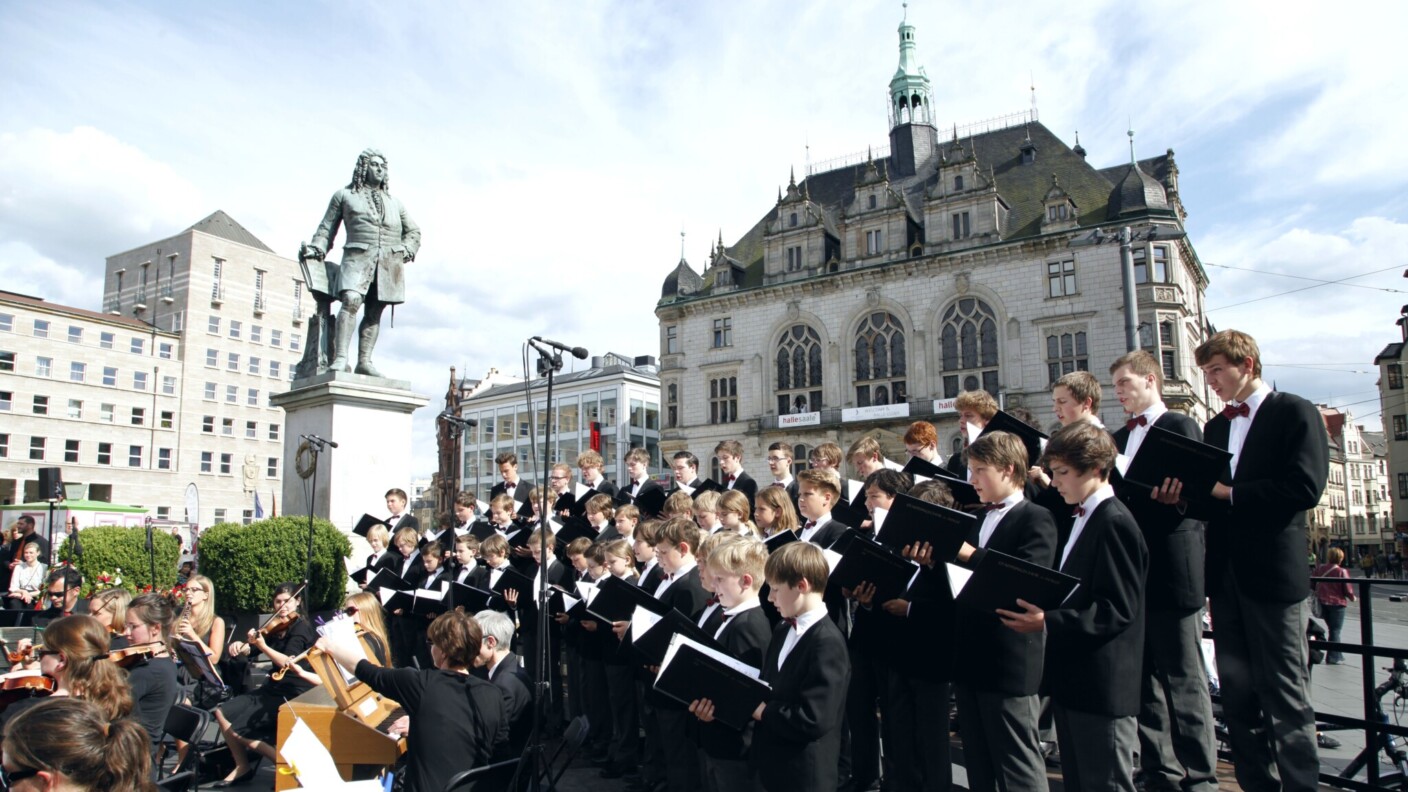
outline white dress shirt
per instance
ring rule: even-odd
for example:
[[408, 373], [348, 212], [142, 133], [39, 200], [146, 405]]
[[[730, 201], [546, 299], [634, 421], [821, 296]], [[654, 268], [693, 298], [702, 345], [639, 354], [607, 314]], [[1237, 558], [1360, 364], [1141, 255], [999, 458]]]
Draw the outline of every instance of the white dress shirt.
[[648, 576], [657, 564], [657, 560], [653, 558], [647, 562], [640, 572], [636, 582], [637, 586], [643, 586]]
[[654, 595], [658, 598], [677, 580], [687, 574], [697, 566], [697, 561], [691, 560], [675, 572], [666, 576], [656, 590]]
[[1060, 561], [1057, 567], [1058, 570], [1063, 569], [1067, 559], [1096, 507], [1105, 500], [1114, 497], [1113, 488], [1108, 484], [1104, 484], [1078, 505], [1085, 511], [1081, 515], [1075, 518], [1074, 525], [1063, 549]]
[[979, 535], [979, 547], [985, 547], [995, 531], [998, 525], [1005, 515], [1010, 512], [1011, 508], [1024, 500], [1024, 492], [1019, 489], [999, 503], [1000, 507], [986, 512]]
[[[1271, 391], [1270, 387], [1263, 383], [1244, 401], [1250, 411], [1248, 416], [1244, 418], [1239, 416], [1230, 420], [1230, 424], [1227, 450], [1232, 454], [1230, 463], [1231, 472], [1235, 475], [1243, 444], [1260, 405]], [[1232, 400], [1229, 405], [1236, 407], [1239, 403]]]
[[420, 555], [419, 551], [414, 551], [412, 555], [404, 560], [399, 573], [402, 578], [405, 578], [414, 564], [419, 563], [419, 559]]
[[762, 605], [758, 597], [752, 597], [752, 598], [732, 608], [725, 609], [723, 612], [724, 617], [722, 622], [715, 633], [714, 637], [717, 641], [732, 622], [733, 617], [752, 609], [758, 608]]
[[796, 618], [796, 625], [787, 630], [782, 647], [779, 653], [777, 663], [778, 670], [782, 667], [786, 659], [805, 633], [813, 626], [821, 620], [827, 618], [827, 611], [824, 604], [810, 611], [800, 614]]
[[1154, 405], [1132, 418], [1136, 419], [1142, 416], [1146, 419], [1146, 425], [1135, 425], [1129, 432], [1124, 453], [1126, 457], [1132, 460], [1155, 421], [1168, 411], [1166, 405], [1161, 401], [1157, 401]]
[[829, 512], [815, 521], [814, 525], [810, 529], [804, 528], [799, 531], [799, 538], [803, 541], [810, 541], [831, 519]]

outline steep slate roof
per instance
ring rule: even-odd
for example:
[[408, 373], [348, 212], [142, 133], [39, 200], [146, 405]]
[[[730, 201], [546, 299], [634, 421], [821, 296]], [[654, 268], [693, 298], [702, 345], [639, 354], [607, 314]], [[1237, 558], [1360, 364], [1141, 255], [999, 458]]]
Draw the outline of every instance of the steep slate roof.
[[1377, 364], [1383, 360], [1387, 359], [1396, 361], [1401, 359], [1404, 346], [1404, 342], [1394, 342], [1389, 344], [1374, 358], [1374, 363]]
[[187, 231], [200, 231], [248, 246], [262, 250], [272, 254], [276, 253], [222, 210], [218, 210], [185, 230]]
[[[1125, 179], [1130, 166], [1126, 164], [1100, 169], [1095, 167], [1038, 121], [966, 136], [957, 142], [967, 152], [975, 152], [982, 178], [995, 180], [997, 194], [1011, 211], [1001, 234], [1004, 242], [1040, 235], [1047, 191], [1051, 188], [1053, 174], [1078, 208], [1080, 226], [1092, 226], [1112, 220], [1111, 202], [1119, 182]], [[845, 207], [853, 198], [857, 184], [863, 180], [868, 164], [863, 162], [812, 175], [798, 184], [822, 210], [827, 232], [836, 236]], [[744, 275], [736, 281], [739, 289], [762, 286], [766, 229], [777, 213], [775, 204], [734, 244], [725, 248], [726, 255], [743, 263]], [[926, 190], [937, 184], [939, 158], [957, 156], [954, 140], [940, 140], [937, 157], [913, 176], [891, 180], [890, 185], [904, 200], [911, 217], [922, 217]], [[1142, 172], [1161, 182], [1168, 171], [1168, 155], [1140, 161]], [[1029, 137], [1036, 149], [1035, 162], [1023, 164], [1020, 151]], [[889, 157], [874, 161], [882, 174], [890, 172]], [[707, 275], [699, 296], [707, 296], [713, 275]], [[944, 234], [944, 229], [928, 228], [926, 234]], [[670, 279], [663, 291], [670, 291]], [[676, 295], [664, 294], [666, 301]], [[1157, 214], [1160, 207], [1150, 206]]]

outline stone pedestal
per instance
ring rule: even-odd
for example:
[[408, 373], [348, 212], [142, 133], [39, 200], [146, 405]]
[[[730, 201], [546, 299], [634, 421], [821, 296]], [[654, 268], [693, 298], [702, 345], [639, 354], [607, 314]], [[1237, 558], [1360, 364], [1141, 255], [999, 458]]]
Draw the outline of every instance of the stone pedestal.
[[[409, 492], [412, 473], [411, 431], [413, 411], [427, 404], [429, 398], [411, 392], [409, 382], [355, 374], [331, 372], [293, 381], [291, 390], [273, 397], [272, 403], [286, 412], [283, 463], [283, 488], [280, 506], [282, 515], [308, 515], [308, 487], [317, 481], [312, 513], [331, 520], [341, 531], [350, 531], [362, 514], [386, 515], [384, 493], [395, 486]], [[315, 476], [306, 480], [298, 474], [298, 450], [304, 443], [302, 435], [314, 435], [338, 443], [338, 448], [327, 447], [318, 457]], [[305, 451], [303, 461], [306, 467], [311, 455]]]

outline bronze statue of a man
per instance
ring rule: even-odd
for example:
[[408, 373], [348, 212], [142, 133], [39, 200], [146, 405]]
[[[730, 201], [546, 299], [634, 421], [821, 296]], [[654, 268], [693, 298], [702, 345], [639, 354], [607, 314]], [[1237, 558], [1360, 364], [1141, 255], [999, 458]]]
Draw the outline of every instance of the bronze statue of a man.
[[[346, 232], [340, 267], [327, 267], [330, 282], [325, 296], [335, 294], [342, 304], [334, 329], [333, 356], [327, 367], [334, 371], [348, 371], [347, 355], [358, 310], [364, 308], [360, 324], [356, 373], [381, 377], [370, 361], [378, 335], [383, 307], [404, 302], [405, 290], [403, 264], [413, 260], [420, 244], [421, 232], [400, 201], [388, 194], [387, 160], [378, 150], [368, 148], [359, 155], [350, 185], [335, 193], [311, 242], [303, 247], [299, 259], [323, 261], [342, 225]], [[310, 285], [316, 294], [322, 290]]]

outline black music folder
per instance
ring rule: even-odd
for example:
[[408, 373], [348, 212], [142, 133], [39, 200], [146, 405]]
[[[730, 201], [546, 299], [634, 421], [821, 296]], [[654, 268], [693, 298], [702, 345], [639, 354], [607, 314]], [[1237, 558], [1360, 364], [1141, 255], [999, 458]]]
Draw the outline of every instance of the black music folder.
[[480, 611], [493, 608], [494, 601], [498, 598], [493, 592], [484, 590], [451, 580], [449, 597], [452, 607], [463, 607], [465, 611], [471, 615]]
[[654, 487], [644, 492], [632, 501], [643, 516], [657, 516], [663, 508], [667, 497], [663, 488]]
[[366, 586], [372, 571], [372, 567], [364, 567], [355, 571], [349, 573], [349, 577], [360, 586]]
[[376, 525], [381, 525], [389, 530], [391, 526], [386, 521], [376, 518], [369, 514], [364, 514], [354, 528], [352, 532], [365, 538], [371, 528]]
[[526, 597], [532, 596], [533, 581], [529, 578], [511, 567], [507, 567], [502, 572], [498, 580], [491, 588], [494, 593], [504, 596], [509, 589], [516, 590], [519, 603], [524, 602]]
[[672, 608], [663, 616], [638, 607], [631, 617], [629, 632], [632, 646], [644, 665], [661, 665], [666, 655], [670, 643], [675, 635], [681, 635], [718, 651], [724, 651], [723, 647], [693, 621]]
[[1189, 500], [1208, 497], [1222, 472], [1230, 462], [1231, 454], [1227, 451], [1156, 426], [1149, 426], [1148, 431], [1135, 456], [1123, 474], [1124, 481], [1148, 489], [1158, 488], [1166, 478], [1180, 479], [1186, 496]]
[[839, 557], [831, 571], [827, 587], [853, 589], [864, 581], [876, 586], [874, 602], [881, 603], [897, 597], [907, 591], [920, 569], [918, 565], [904, 558], [897, 552], [862, 535], [855, 535], [839, 553]]
[[1036, 564], [996, 551], [988, 550], [974, 569], [950, 563], [945, 567], [954, 601], [979, 610], [989, 612], [998, 609], [1022, 611], [1015, 601], [1020, 598], [1044, 610], [1057, 609], [1077, 587], [1079, 579], [1050, 568]]
[[522, 547], [527, 548], [532, 538], [532, 530], [517, 523], [511, 525], [505, 537], [511, 549], [512, 548]]
[[947, 476], [951, 474], [946, 469], [922, 459], [918, 457], [911, 457], [902, 469], [902, 472], [908, 473], [912, 476], [920, 476], [931, 479], [940, 476]]
[[387, 568], [381, 568], [370, 579], [366, 584], [368, 588], [389, 589], [395, 591], [403, 591], [412, 590], [412, 586], [395, 572]]
[[687, 705], [697, 699], [709, 699], [715, 706], [715, 720], [740, 731], [751, 722], [753, 712], [771, 697], [771, 688], [759, 678], [760, 672], [722, 653], [677, 634], [672, 639], [654, 683], [655, 690]]
[[789, 530], [769, 536], [765, 541], [765, 544], [769, 553], [773, 552], [785, 545], [801, 539], [798, 530]]
[[593, 541], [597, 539], [598, 533], [584, 517], [574, 517], [565, 519], [562, 529], [556, 533], [555, 539], [557, 543], [559, 557], [565, 557], [565, 546], [579, 537], [585, 537]]
[[1045, 441], [1049, 439], [1046, 434], [1000, 410], [988, 422], [980, 433], [980, 437], [992, 432], [1003, 431], [1016, 435], [1021, 439], [1028, 451], [1028, 467], [1036, 466], [1041, 457]]
[[959, 507], [963, 509], [980, 506], [982, 502], [981, 498], [974, 487], [965, 479], [955, 477], [945, 471], [931, 479], [947, 486]]
[[597, 584], [597, 593], [588, 605], [587, 610], [590, 615], [609, 623], [628, 621], [638, 606], [654, 613], [663, 614], [671, 609], [649, 593], [630, 582], [609, 575]]
[[441, 589], [417, 589], [413, 594], [413, 603], [409, 612], [417, 615], [436, 616], [449, 610], [451, 603], [449, 595]]
[[883, 521], [875, 540], [899, 552], [916, 542], [928, 542], [933, 546], [935, 561], [952, 561], [962, 544], [979, 521], [976, 515], [920, 500], [900, 493], [895, 498]]
[[697, 487], [689, 491], [691, 498], [696, 499], [704, 493], [712, 491], [717, 492], [725, 491], [724, 487], [711, 479], [703, 479], [702, 483]]

